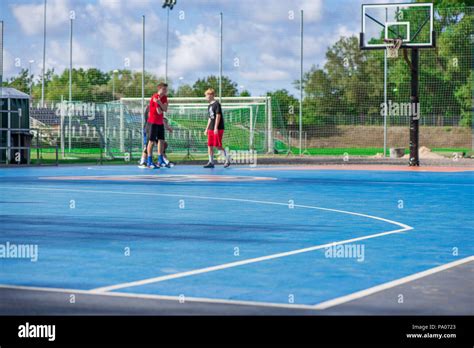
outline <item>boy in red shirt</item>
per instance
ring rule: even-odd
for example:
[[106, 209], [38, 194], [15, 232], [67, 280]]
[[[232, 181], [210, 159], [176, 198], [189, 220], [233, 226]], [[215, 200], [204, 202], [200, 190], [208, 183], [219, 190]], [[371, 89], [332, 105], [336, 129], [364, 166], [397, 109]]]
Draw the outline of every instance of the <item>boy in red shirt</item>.
[[[161, 82], [158, 86], [158, 92], [151, 97], [149, 107], [149, 115], [146, 127], [146, 133], [148, 142], [147, 147], [147, 151], [148, 157], [147, 162], [147, 166], [153, 169], [159, 166], [168, 166], [164, 160], [163, 156], [165, 133], [164, 112], [168, 111], [167, 88], [167, 84]], [[157, 144], [158, 148], [158, 166], [152, 162], [152, 153], [154, 144]], [[171, 132], [173, 130], [166, 124], [167, 130]]]

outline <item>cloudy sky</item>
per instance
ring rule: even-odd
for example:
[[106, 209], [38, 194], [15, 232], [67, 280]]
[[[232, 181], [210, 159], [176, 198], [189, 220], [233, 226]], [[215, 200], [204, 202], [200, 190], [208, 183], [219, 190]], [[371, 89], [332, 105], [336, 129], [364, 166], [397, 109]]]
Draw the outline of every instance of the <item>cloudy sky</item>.
[[[322, 66], [325, 61], [324, 55], [327, 48], [342, 36], [358, 35], [360, 28], [360, 6], [363, 0], [180, 0], [170, 14], [169, 78], [176, 84], [193, 83], [197, 78], [219, 73], [219, 12], [224, 14], [224, 73], [239, 84], [239, 88], [248, 90], [255, 96], [275, 89], [286, 88], [293, 92], [292, 82], [299, 77], [300, 33], [300, 9], [304, 10], [305, 36], [304, 64], [307, 70], [313, 64]], [[73, 48], [73, 67], [96, 67], [106, 71], [124, 68], [141, 71], [142, 16], [146, 15], [146, 70], [164, 77], [165, 65], [166, 11], [161, 8], [162, 0], [47, 0], [47, 33], [46, 66], [60, 72], [69, 65], [69, 19], [72, 10], [75, 14]], [[41, 72], [43, 40], [43, 0], [0, 0], [0, 19], [5, 21], [4, 46], [4, 73], [7, 78], [15, 75], [23, 68], [28, 68], [29, 60], [33, 60], [32, 69], [36, 75]]]

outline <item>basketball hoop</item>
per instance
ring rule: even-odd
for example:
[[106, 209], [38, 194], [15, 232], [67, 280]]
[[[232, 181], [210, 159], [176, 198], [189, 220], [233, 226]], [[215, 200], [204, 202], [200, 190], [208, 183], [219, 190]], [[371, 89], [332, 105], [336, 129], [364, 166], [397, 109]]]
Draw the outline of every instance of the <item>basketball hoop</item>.
[[403, 41], [402, 39], [398, 38], [396, 39], [387, 39], [383, 40], [389, 45], [386, 46], [387, 52], [387, 58], [397, 58], [398, 56], [399, 49], [401, 48]]

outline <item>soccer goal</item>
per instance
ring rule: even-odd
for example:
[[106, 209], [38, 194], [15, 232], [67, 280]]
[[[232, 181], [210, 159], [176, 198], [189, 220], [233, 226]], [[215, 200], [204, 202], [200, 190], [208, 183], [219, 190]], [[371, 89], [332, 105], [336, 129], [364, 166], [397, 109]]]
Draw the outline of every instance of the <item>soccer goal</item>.
[[126, 106], [119, 102], [97, 103], [93, 102], [63, 101], [49, 107], [37, 110], [33, 109], [31, 118], [34, 125], [41, 129], [43, 134], [56, 134], [61, 159], [73, 159], [77, 157], [97, 156], [114, 159], [126, 157], [141, 152], [143, 139], [142, 124], [141, 118], [128, 110]]
[[[221, 101], [224, 115], [225, 127], [224, 146], [232, 150], [255, 150], [261, 153], [267, 152], [273, 148], [271, 101], [270, 97], [224, 97]], [[204, 133], [208, 118], [208, 103], [204, 98], [194, 97], [168, 97], [169, 106], [166, 116], [174, 131], [166, 136], [171, 151], [176, 152], [203, 152], [207, 150], [206, 137]], [[142, 104], [142, 98], [121, 98], [120, 102], [124, 109], [136, 116], [143, 115], [143, 105], [147, 105], [148, 99]]]

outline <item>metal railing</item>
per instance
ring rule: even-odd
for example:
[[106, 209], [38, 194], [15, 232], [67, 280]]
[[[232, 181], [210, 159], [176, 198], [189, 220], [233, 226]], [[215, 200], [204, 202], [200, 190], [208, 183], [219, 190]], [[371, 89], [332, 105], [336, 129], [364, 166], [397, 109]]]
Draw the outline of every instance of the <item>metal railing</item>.
[[[20, 165], [24, 164], [28, 165], [32, 164], [32, 153], [36, 154], [35, 164], [39, 165], [48, 164], [58, 165], [59, 161], [59, 147], [57, 141], [55, 140], [51, 143], [46, 143], [41, 140], [45, 138], [41, 134], [43, 130], [32, 128], [0, 128], [0, 165], [4, 165], [8, 166], [13, 165]], [[49, 150], [46, 152], [54, 154], [53, 158], [43, 159], [43, 150]]]

